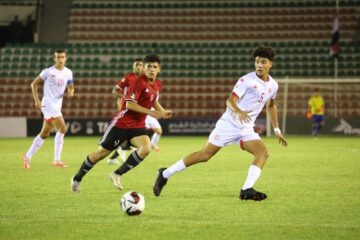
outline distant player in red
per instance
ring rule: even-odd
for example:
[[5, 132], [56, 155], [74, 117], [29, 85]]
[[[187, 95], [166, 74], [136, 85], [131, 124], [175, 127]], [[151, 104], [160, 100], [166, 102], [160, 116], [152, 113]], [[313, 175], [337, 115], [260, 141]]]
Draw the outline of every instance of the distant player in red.
[[[136, 58], [133, 62], [133, 67], [132, 65], [133, 71], [131, 72], [126, 74], [114, 87], [112, 91], [112, 93], [118, 96], [117, 103], [117, 110], [120, 111], [122, 106], [124, 102], [124, 96], [131, 82], [144, 73], [143, 66], [143, 60], [140, 58]], [[116, 165], [120, 165], [120, 162], [116, 159], [121, 155], [122, 160], [125, 161], [126, 155], [126, 150], [130, 150], [130, 146], [128, 143], [121, 146], [117, 149], [114, 152], [107, 161], [110, 164]], [[120, 154], [118, 153], [119, 150]]]
[[[160, 81], [156, 79], [160, 69], [160, 58], [156, 55], [149, 55], [144, 58], [144, 75], [140, 76], [131, 82], [124, 98], [120, 111], [118, 111], [106, 130], [100, 142], [100, 147], [94, 152], [88, 155], [77, 173], [71, 180], [71, 190], [74, 192], [80, 192], [80, 183], [87, 172], [90, 171], [95, 164], [106, 157], [114, 150], [125, 142], [129, 142], [138, 149], [131, 153], [125, 162], [115, 171], [108, 176], [115, 187], [122, 190], [121, 176], [139, 164], [151, 151], [151, 143], [150, 139], [146, 133], [145, 124], [145, 119], [148, 114], [157, 119], [162, 118], [166, 119], [172, 117], [172, 111], [164, 109], [158, 101], [158, 92], [160, 88]], [[153, 106], [154, 110], [150, 110]]]
[[126, 74], [114, 87], [112, 91], [112, 93], [118, 96], [117, 106], [119, 111], [121, 108], [123, 103], [124, 93], [125, 93], [127, 88], [130, 84], [131, 81], [135, 79], [139, 76], [143, 74], [143, 60], [140, 58], [138, 58], [134, 60], [133, 65], [133, 71], [129, 73]]

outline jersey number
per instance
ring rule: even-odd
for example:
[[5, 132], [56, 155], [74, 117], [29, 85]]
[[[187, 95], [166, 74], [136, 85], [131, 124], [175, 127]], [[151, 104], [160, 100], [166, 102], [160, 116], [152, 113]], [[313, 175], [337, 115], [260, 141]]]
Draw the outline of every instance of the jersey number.
[[59, 85], [57, 86], [62, 86], [64, 83], [64, 79], [58, 79], [57, 84]]
[[258, 101], [260, 103], [263, 101], [265, 93], [263, 93], [265, 92], [261, 93], [260, 98]]

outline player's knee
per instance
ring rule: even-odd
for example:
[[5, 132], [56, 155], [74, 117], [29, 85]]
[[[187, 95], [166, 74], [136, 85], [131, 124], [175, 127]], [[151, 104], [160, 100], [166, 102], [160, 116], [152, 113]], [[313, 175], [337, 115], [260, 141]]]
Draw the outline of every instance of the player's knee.
[[49, 135], [44, 134], [40, 134], [40, 136], [43, 140], [47, 139]]
[[98, 150], [90, 154], [89, 153], [89, 157], [92, 163], [95, 163], [103, 159], [111, 153], [112, 152], [101, 147]]
[[51, 132], [43, 131], [41, 132], [39, 133], [41, 134], [39, 134], [41, 138], [45, 140], [46, 139], [49, 137], [50, 133]]
[[140, 149], [139, 147], [137, 152], [139, 156], [139, 157], [144, 158], [151, 152], [151, 145], [149, 144], [145, 144], [147, 145], [141, 146]]
[[269, 157], [269, 153], [267, 149], [266, 149], [262, 151], [259, 155], [260, 158], [264, 161], [266, 161]]
[[155, 131], [154, 132], [158, 135], [162, 135], [162, 129], [161, 128], [157, 128], [153, 130]]
[[200, 154], [200, 161], [202, 162], [206, 162], [211, 159], [212, 155], [210, 153], [206, 152], [200, 152], [199, 156]]
[[63, 134], [67, 133], [66, 132], [66, 128], [64, 127], [62, 127], [58, 129], [58, 133], [59, 132]]

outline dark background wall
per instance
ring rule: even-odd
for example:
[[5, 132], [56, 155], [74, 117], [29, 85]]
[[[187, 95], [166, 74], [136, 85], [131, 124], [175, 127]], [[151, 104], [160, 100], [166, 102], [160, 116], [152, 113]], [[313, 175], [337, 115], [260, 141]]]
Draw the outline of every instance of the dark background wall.
[[48, 0], [44, 0], [43, 10], [43, 14], [40, 18], [41, 26], [40, 36], [39, 40], [43, 43], [63, 43], [67, 41], [67, 35], [68, 21], [70, 13], [71, 8], [72, 0], [64, 0], [58, 1]]

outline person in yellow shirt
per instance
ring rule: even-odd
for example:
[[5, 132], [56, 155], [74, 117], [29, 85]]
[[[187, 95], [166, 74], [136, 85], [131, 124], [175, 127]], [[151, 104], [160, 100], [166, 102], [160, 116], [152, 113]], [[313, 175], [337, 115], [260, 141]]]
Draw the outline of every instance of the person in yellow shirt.
[[325, 109], [324, 107], [325, 103], [323, 98], [320, 94], [319, 89], [315, 89], [313, 94], [308, 101], [308, 114], [311, 116], [312, 120], [312, 135], [315, 137], [319, 134], [320, 130], [324, 124], [324, 113]]

